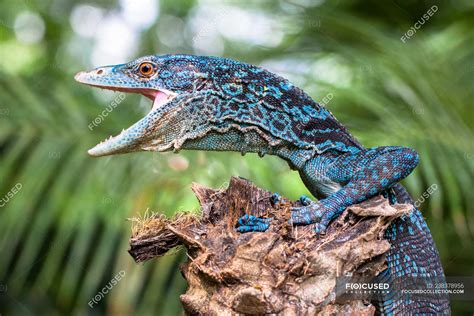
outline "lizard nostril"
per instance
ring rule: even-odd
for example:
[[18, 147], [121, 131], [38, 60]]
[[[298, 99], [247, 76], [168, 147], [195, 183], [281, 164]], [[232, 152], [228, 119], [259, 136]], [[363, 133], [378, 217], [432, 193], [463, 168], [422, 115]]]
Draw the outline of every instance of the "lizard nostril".
[[100, 69], [96, 71], [96, 75], [97, 74], [99, 75], [103, 73], [103, 69]]

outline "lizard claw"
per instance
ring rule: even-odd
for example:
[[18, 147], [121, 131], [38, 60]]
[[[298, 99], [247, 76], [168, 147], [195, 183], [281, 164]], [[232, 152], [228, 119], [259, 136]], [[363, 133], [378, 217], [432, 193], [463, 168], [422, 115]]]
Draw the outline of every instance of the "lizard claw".
[[297, 207], [292, 209], [291, 220], [292, 223], [298, 225], [305, 225], [314, 224], [314, 230], [316, 234], [320, 235], [324, 235], [331, 221], [339, 216], [343, 212], [336, 212], [329, 209], [320, 203], [313, 203], [308, 206]]
[[299, 201], [303, 206], [307, 206], [311, 204], [312, 203], [314, 202], [311, 199], [305, 195], [301, 195], [303, 196], [300, 196]]
[[242, 216], [237, 222], [238, 226], [236, 230], [241, 233], [250, 232], [262, 232], [266, 231], [269, 227], [272, 220], [272, 218], [261, 218], [251, 215], [245, 214], [247, 215]]
[[281, 196], [277, 193], [276, 192], [274, 193], [270, 196], [269, 200], [272, 206], [274, 206], [278, 204], [281, 200]]
[[314, 229], [315, 233], [321, 235], [325, 234], [326, 230], [327, 230], [327, 226], [321, 223], [316, 223]]
[[291, 223], [298, 225], [308, 225], [319, 221], [323, 214], [320, 209], [319, 204], [313, 203], [311, 205], [299, 207], [295, 207], [291, 209]]

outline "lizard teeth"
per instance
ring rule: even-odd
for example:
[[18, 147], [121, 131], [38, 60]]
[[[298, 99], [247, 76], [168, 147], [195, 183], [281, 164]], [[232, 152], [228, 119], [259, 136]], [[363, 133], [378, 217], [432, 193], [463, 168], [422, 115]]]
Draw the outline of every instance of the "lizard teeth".
[[[137, 129], [141, 130], [142, 126], [136, 126], [137, 122], [133, 131], [129, 131], [129, 129], [123, 129], [118, 135], [114, 136], [110, 136], [102, 141], [97, 145], [93, 148], [92, 148], [87, 152], [92, 156], [99, 156], [108, 155], [114, 152], [118, 152], [119, 150], [124, 148], [134, 142], [138, 141], [135, 136], [131, 137], [127, 137], [128, 133], [135, 133], [136, 128]], [[152, 109], [151, 107], [150, 113], [157, 110], [161, 108], [174, 99], [178, 94], [174, 92], [164, 89], [155, 89], [151, 92], [149, 88], [141, 92], [139, 89], [132, 90], [124, 92], [134, 92], [141, 93], [145, 96], [153, 100]], [[113, 89], [110, 89], [116, 92], [118, 92]]]

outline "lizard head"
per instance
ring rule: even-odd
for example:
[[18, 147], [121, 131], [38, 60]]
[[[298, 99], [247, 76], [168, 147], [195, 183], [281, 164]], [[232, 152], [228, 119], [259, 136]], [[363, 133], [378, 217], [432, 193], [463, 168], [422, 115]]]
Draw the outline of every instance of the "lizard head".
[[180, 142], [193, 126], [200, 123], [196, 121], [198, 106], [202, 101], [199, 91], [202, 84], [208, 77], [209, 60], [203, 57], [188, 55], [163, 55], [161, 56], [145, 56], [125, 64], [99, 67], [88, 72], [80, 72], [75, 75], [75, 80], [84, 84], [105, 89], [129, 93], [139, 93], [152, 100], [151, 110], [146, 116], [119, 134], [100, 143], [87, 152], [93, 156], [100, 156], [138, 151], [165, 151], [179, 148]]
[[164, 151], [184, 149], [236, 151], [242, 152], [273, 153], [285, 142], [302, 149], [321, 152], [340, 145], [345, 150], [344, 144], [331, 142], [340, 132], [339, 124], [325, 108], [318, 105], [308, 95], [285, 79], [262, 68], [226, 58], [177, 54], [171, 55], [145, 56], [125, 64], [99, 67], [87, 72], [79, 72], [75, 77], [76, 81], [91, 86], [122, 92], [142, 94], [152, 100], [151, 111], [140, 120], [119, 134], [100, 143], [87, 152], [93, 156], [100, 156], [141, 151]]

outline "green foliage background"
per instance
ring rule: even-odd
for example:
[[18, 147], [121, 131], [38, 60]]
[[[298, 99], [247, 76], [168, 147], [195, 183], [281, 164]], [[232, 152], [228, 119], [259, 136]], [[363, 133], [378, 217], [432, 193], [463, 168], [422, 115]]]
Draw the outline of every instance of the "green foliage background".
[[[179, 296], [186, 288], [177, 266], [186, 258], [183, 253], [136, 266], [127, 252], [131, 223], [124, 219], [144, 214], [147, 209], [172, 214], [178, 210], [196, 209], [198, 205], [190, 190], [191, 181], [219, 188], [233, 175], [247, 177], [258, 185], [296, 199], [300, 194], [309, 194], [295, 173], [275, 157], [241, 156], [236, 153], [182, 152], [178, 154], [139, 153], [95, 159], [86, 155], [87, 149], [108, 136], [116, 134], [143, 116], [146, 111], [140, 96], [130, 95], [92, 132], [87, 125], [117, 96], [75, 84], [73, 74], [91, 67], [92, 42], [75, 34], [69, 20], [72, 10], [83, 1], [61, 0], [22, 0], [0, 2], [0, 195], [4, 196], [19, 182], [22, 189], [0, 209], [0, 315], [59, 314], [138, 314], [178, 315], [181, 311]], [[474, 276], [473, 209], [474, 148], [473, 135], [474, 60], [474, 7], [472, 1], [311, 1], [307, 0], [275, 1], [183, 1], [161, 0], [157, 21], [140, 33], [136, 56], [154, 53], [195, 53], [192, 34], [177, 34], [185, 40], [164, 44], [156, 34], [163, 26], [162, 16], [178, 17], [186, 26], [194, 12], [202, 5], [240, 9], [245, 12], [263, 14], [279, 25], [283, 40], [275, 44], [255, 44], [242, 39], [221, 38], [224, 56], [280, 70], [319, 101], [331, 94], [327, 107], [367, 146], [402, 145], [415, 148], [421, 154], [421, 164], [405, 183], [416, 200], [429, 186], [436, 185], [437, 189], [421, 206], [438, 246], [447, 276]], [[46, 25], [42, 41], [29, 45], [18, 41], [14, 29], [15, 17], [24, 10], [37, 13]], [[126, 272], [124, 278], [92, 310], [87, 303], [120, 271]], [[399, 39], [434, 4], [440, 9], [405, 43]], [[121, 8], [118, 2], [102, 0], [89, 4], [102, 8], [107, 14]], [[474, 312], [473, 302], [453, 301], [454, 313]], [[172, 38], [179, 29], [166, 29]]]

